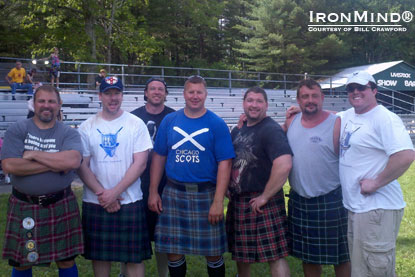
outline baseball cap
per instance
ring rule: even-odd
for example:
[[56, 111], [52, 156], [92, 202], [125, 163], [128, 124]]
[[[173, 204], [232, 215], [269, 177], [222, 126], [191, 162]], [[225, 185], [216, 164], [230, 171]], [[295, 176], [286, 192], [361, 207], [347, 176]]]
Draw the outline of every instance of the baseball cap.
[[357, 72], [353, 72], [349, 77], [346, 83], [346, 85], [353, 83], [356, 83], [362, 85], [366, 85], [370, 82], [372, 82], [376, 84], [376, 82], [372, 75], [365, 71], [355, 71]]
[[109, 76], [105, 78], [103, 82], [101, 82], [100, 87], [100, 92], [102, 93], [112, 88], [113, 88], [117, 89], [122, 92], [123, 90], [123, 85], [121, 79], [115, 76]]

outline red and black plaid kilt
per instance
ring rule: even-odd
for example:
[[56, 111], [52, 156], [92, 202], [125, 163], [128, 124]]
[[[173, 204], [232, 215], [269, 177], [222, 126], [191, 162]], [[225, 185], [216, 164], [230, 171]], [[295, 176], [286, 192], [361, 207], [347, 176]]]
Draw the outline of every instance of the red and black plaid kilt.
[[151, 258], [151, 244], [149, 239], [145, 214], [143, 205], [143, 201], [137, 201], [133, 203], [122, 205], [120, 210], [114, 213], [109, 213], [98, 204], [83, 202], [82, 216], [82, 220], [85, 237], [85, 250], [84, 257], [89, 260], [112, 261], [132, 263], [140, 263], [144, 260]]
[[260, 195], [260, 193], [245, 193], [234, 196], [229, 200], [226, 222], [229, 249], [232, 254], [232, 259], [240, 262], [249, 263], [274, 261], [289, 255], [287, 232], [287, 221], [283, 191], [282, 188], [266, 205], [261, 208], [263, 212], [258, 214], [254, 215], [249, 204], [250, 200]]
[[[14, 264], [22, 266], [48, 264], [54, 261], [59, 261], [82, 254], [84, 249], [81, 222], [79, 210], [76, 198], [72, 192], [69, 196], [53, 204], [44, 207], [19, 200], [12, 195], [9, 197], [7, 217], [7, 222], [5, 234], [5, 241], [3, 251], [3, 258], [8, 259]], [[32, 263], [27, 260], [27, 256], [29, 252], [25, 247], [26, 243], [29, 239], [35, 241], [35, 250], [39, 255], [38, 261]], [[35, 224], [32, 230], [23, 229], [22, 221], [28, 217], [32, 218]]]

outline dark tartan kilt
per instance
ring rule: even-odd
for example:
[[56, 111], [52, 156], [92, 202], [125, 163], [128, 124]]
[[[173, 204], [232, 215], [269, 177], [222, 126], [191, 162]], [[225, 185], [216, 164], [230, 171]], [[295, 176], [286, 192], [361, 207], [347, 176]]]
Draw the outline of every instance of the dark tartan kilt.
[[302, 197], [291, 189], [288, 204], [289, 226], [289, 233], [291, 244], [291, 255], [300, 259], [305, 263], [318, 264], [330, 264], [335, 265], [350, 261], [349, 257], [347, 241], [347, 212], [343, 205], [341, 187], [340, 187], [327, 194], [309, 199]]
[[232, 254], [232, 259], [240, 262], [249, 263], [274, 261], [285, 257], [289, 255], [287, 232], [287, 221], [283, 191], [282, 188], [275, 196], [268, 201], [269, 202], [260, 209], [264, 212], [254, 215], [249, 204], [250, 200], [260, 195], [262, 193], [245, 193], [234, 196], [229, 200], [226, 222], [229, 249]]
[[110, 261], [114, 261], [132, 263], [140, 263], [144, 260], [151, 258], [151, 245], [149, 240], [146, 219], [142, 200], [133, 203], [122, 205], [120, 210], [114, 213], [109, 213], [98, 204], [83, 202], [82, 218], [83, 228], [85, 236], [85, 250], [84, 257], [89, 260]]
[[215, 225], [210, 224], [208, 220], [209, 210], [215, 194], [215, 188], [205, 192], [184, 192], [176, 189], [167, 184], [163, 191], [162, 200], [163, 211], [159, 216], [155, 232], [155, 250], [162, 253], [181, 254], [189, 254], [205, 256], [218, 256], [227, 251], [225, 226], [223, 220]]
[[[45, 207], [24, 202], [11, 195], [8, 203], [7, 222], [5, 234], [5, 241], [3, 251], [3, 258], [8, 259], [12, 263], [21, 266], [37, 265], [48, 264], [54, 261], [58, 261], [73, 257], [83, 253], [84, 249], [81, 222], [79, 210], [76, 198], [72, 192], [69, 196], [55, 203]], [[31, 240], [35, 241], [35, 249], [29, 252], [37, 252], [39, 256], [38, 260], [32, 263], [27, 260], [28, 251], [25, 246], [29, 236], [32, 236]], [[32, 218], [35, 224], [32, 230], [23, 229], [22, 221], [28, 217]]]

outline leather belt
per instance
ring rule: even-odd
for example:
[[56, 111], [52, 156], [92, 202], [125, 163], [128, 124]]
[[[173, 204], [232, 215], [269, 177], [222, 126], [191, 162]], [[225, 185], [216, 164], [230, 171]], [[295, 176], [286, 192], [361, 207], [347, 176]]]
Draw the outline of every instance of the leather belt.
[[12, 195], [14, 196], [18, 199], [25, 202], [38, 205], [45, 207], [51, 204], [53, 204], [67, 197], [71, 192], [71, 186], [68, 186], [68, 187], [60, 191], [53, 193], [42, 195], [34, 196], [25, 194], [19, 191], [14, 188], [12, 190]]
[[209, 191], [216, 188], [216, 184], [210, 182], [190, 183], [184, 183], [180, 182], [170, 179], [168, 179], [167, 184], [175, 188], [180, 191], [189, 192], [204, 192]]

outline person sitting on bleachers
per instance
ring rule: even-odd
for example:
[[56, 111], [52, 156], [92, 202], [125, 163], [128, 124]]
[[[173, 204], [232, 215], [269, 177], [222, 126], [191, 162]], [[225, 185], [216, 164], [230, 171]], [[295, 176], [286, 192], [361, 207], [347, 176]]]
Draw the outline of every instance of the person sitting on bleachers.
[[37, 72], [36, 68], [32, 68], [27, 74], [27, 78], [28, 82], [32, 84], [32, 88], [35, 92], [37, 88], [43, 85], [41, 82], [34, 81], [35, 76]]
[[9, 84], [10, 84], [12, 95], [12, 100], [16, 100], [15, 95], [17, 89], [27, 89], [27, 93], [30, 95], [34, 94], [33, 93], [32, 85], [29, 81], [29, 83], [24, 83], [24, 79], [27, 78], [26, 72], [24, 68], [22, 67], [22, 63], [18, 60], [15, 67], [7, 74], [6, 79]]

